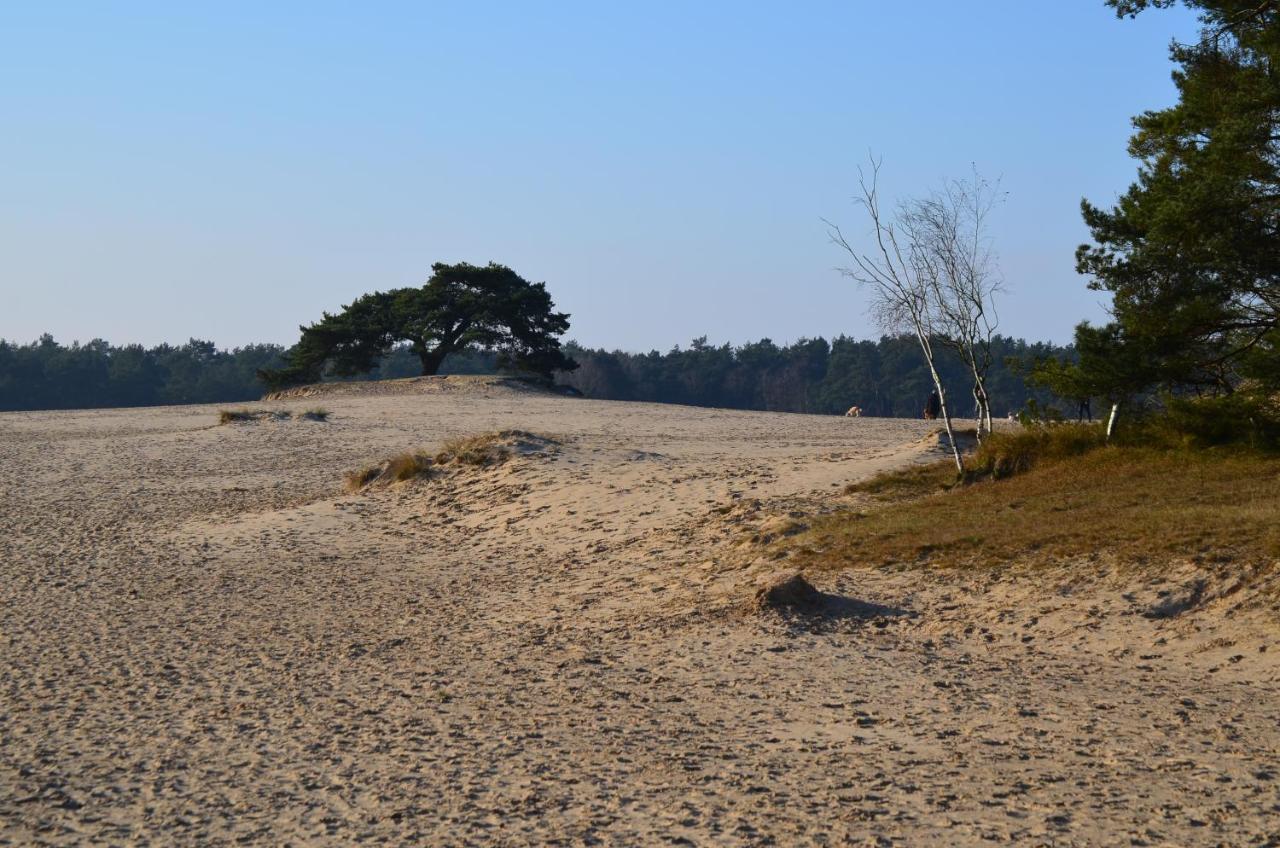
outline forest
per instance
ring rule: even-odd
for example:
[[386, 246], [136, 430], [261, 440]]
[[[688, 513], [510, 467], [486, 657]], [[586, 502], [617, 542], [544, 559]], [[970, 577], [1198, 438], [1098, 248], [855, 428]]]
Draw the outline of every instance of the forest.
[[[592, 398], [657, 402], [753, 410], [839, 414], [856, 404], [869, 416], [917, 417], [931, 388], [931, 379], [914, 338], [887, 336], [873, 342], [841, 336], [831, 341], [815, 337], [780, 346], [768, 339], [742, 345], [709, 345], [705, 337], [666, 352], [632, 353], [585, 348], [570, 341], [564, 352], [580, 365], [576, 370], [556, 372], [556, 381]], [[194, 339], [180, 346], [112, 345], [102, 340], [63, 345], [47, 334], [27, 345], [0, 340], [0, 411], [237, 402], [259, 398], [265, 390], [257, 372], [283, 366], [286, 348], [272, 343], [220, 350], [214, 342]], [[1047, 358], [1070, 359], [1071, 349], [996, 336], [988, 387], [998, 414], [1021, 410], [1031, 398], [1042, 406], [1053, 401], [1047, 390], [1028, 386], [1024, 377], [1030, 363]], [[400, 345], [367, 373], [342, 379], [385, 379], [420, 375], [422, 366], [408, 345]], [[450, 354], [439, 371], [443, 374], [498, 373], [497, 354], [473, 349]], [[964, 399], [969, 389], [960, 360], [943, 356], [938, 363], [952, 397]], [[961, 400], [959, 414], [972, 414]]]

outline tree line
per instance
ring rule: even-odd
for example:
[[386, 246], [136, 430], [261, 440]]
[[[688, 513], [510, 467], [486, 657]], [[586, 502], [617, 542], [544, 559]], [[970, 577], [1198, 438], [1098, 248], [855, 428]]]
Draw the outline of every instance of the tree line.
[[[818, 337], [780, 346], [768, 339], [741, 345], [709, 345], [705, 337], [666, 352], [632, 353], [588, 348], [569, 342], [563, 352], [580, 365], [576, 370], [555, 372], [555, 380], [593, 398], [668, 403], [753, 410], [839, 414], [856, 404], [869, 416], [918, 417], [931, 385], [930, 374], [913, 338], [887, 336], [873, 342], [841, 336], [830, 342]], [[63, 345], [47, 334], [27, 345], [0, 340], [0, 411], [240, 402], [259, 398], [265, 389], [258, 372], [286, 367], [286, 348], [273, 344], [256, 344], [221, 350], [211, 341], [193, 339], [182, 345], [112, 345], [103, 340]], [[997, 336], [994, 341], [995, 362], [989, 377], [989, 390], [999, 411], [1019, 411], [1032, 400], [1043, 406], [1053, 401], [1047, 389], [1028, 387], [1021, 364], [1047, 358], [1070, 358], [1071, 350]], [[409, 344], [393, 346], [371, 369], [347, 377], [328, 373], [322, 379], [391, 379], [421, 374], [420, 357]], [[439, 369], [441, 374], [482, 374], [502, 371], [498, 352], [467, 348], [447, 355]], [[938, 367], [960, 398], [967, 389], [965, 364], [953, 357], [941, 357]]]
[[[866, 416], [919, 417], [933, 385], [929, 367], [913, 336], [885, 336], [875, 341], [840, 336], [829, 342], [823, 338], [803, 339], [784, 346], [767, 339], [739, 346], [708, 344], [705, 337], [694, 340], [687, 348], [641, 354], [584, 349], [570, 342], [565, 351], [579, 363], [579, 368], [559, 379], [590, 397], [783, 412], [841, 414], [856, 404]], [[1027, 385], [1025, 365], [1048, 357], [1071, 358], [1069, 349], [995, 335], [993, 341], [993, 364], [988, 376], [988, 391], [1001, 414], [1021, 411], [1033, 400], [1038, 408], [1055, 402], [1048, 389]], [[941, 355], [935, 361], [944, 382], [957, 398], [967, 396], [971, 380], [966, 363], [955, 355]], [[971, 418], [976, 410], [959, 406], [957, 413]]]

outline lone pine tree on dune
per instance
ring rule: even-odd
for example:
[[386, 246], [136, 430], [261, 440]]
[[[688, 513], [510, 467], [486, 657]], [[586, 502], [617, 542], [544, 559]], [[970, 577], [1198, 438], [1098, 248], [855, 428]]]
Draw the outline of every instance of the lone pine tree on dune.
[[564, 354], [558, 337], [569, 328], [568, 314], [553, 311], [554, 305], [544, 283], [530, 283], [506, 266], [491, 263], [486, 266], [435, 263], [431, 278], [421, 287], [395, 289], [363, 295], [336, 314], [325, 313], [320, 321], [301, 328], [301, 340], [288, 352], [286, 367], [258, 372], [262, 380], [274, 388], [320, 380], [327, 368], [340, 377], [366, 373], [397, 344], [407, 343], [422, 363], [422, 375], [434, 375], [449, 354], [471, 346], [498, 351], [498, 367], [546, 376], [557, 370], [572, 370], [577, 364]]

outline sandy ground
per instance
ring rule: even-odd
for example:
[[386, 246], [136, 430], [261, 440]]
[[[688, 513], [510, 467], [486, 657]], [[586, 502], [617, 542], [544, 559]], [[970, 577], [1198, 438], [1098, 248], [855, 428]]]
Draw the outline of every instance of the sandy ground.
[[[814, 581], [837, 599], [828, 615], [803, 620], [744, 611], [756, 577], [777, 567], [758, 544], [779, 516], [820, 508], [847, 481], [931, 455], [923, 422], [750, 413], [559, 398], [478, 381], [451, 381], [390, 395], [325, 396], [330, 422], [272, 421], [215, 426], [217, 406], [0, 415], [0, 843], [224, 844], [835, 844], [1280, 845], [1280, 713], [1275, 616], [1242, 603], [1229, 577], [1178, 566], [1144, 577], [1093, 562], [992, 573], [851, 570]], [[558, 443], [498, 466], [355, 495], [343, 492], [343, 472], [444, 438], [517, 427]], [[302, 411], [317, 401], [301, 397], [264, 406]]]

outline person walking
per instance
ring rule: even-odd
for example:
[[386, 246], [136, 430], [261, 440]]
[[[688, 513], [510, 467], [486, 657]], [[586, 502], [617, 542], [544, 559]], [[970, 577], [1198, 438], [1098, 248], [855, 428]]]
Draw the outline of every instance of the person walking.
[[941, 412], [941, 400], [936, 389], [929, 394], [923, 413], [924, 420], [936, 420], [939, 416]]

